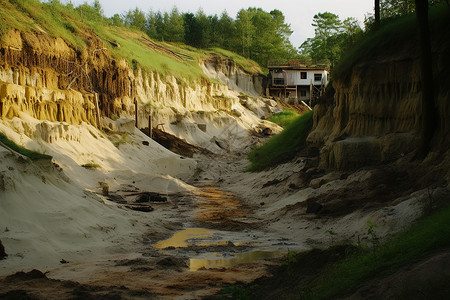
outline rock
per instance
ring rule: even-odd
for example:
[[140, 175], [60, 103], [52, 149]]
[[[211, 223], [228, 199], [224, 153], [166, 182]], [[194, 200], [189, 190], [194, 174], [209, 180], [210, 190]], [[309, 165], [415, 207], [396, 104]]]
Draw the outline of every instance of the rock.
[[137, 199], [134, 201], [137, 203], [158, 202], [167, 202], [167, 197], [164, 197], [157, 193], [145, 192], [143, 193], [138, 195]]
[[14, 274], [6, 277], [6, 281], [15, 282], [30, 280], [37, 279], [47, 279], [47, 277], [44, 273], [39, 270], [35, 269], [33, 269], [33, 270], [29, 272], [25, 272], [21, 271]]
[[272, 135], [272, 129], [267, 127], [263, 129], [262, 132], [264, 135], [269, 136], [267, 135]]
[[129, 206], [125, 206], [125, 207], [136, 211], [145, 212], [152, 212], [154, 209], [150, 206], [133, 206], [127, 205]]
[[322, 205], [314, 201], [307, 201], [307, 206], [306, 213], [309, 214], [317, 214], [323, 207]]
[[169, 268], [170, 268], [180, 269], [188, 267], [184, 259], [170, 256], [166, 257], [165, 257], [156, 262], [156, 265], [159, 267], [164, 269]]
[[5, 251], [5, 249], [0, 239], [0, 260], [5, 259], [6, 259], [7, 255], [8, 256]]
[[207, 129], [207, 125], [205, 124], [197, 124], [197, 126], [201, 131], [206, 132]]
[[110, 193], [108, 196], [108, 200], [110, 200], [110, 201], [122, 204], [126, 204], [127, 202], [123, 197], [117, 194]]

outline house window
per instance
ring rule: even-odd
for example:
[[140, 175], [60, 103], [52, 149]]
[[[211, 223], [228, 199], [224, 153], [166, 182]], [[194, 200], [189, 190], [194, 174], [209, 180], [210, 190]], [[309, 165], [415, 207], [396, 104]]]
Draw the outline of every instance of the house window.
[[305, 90], [300, 90], [300, 97], [306, 97], [307, 93], [307, 91]]
[[300, 76], [301, 74], [301, 79], [307, 79], [307, 72], [301, 72], [301, 73]]
[[314, 81], [321, 81], [322, 79], [322, 74], [314, 74]]

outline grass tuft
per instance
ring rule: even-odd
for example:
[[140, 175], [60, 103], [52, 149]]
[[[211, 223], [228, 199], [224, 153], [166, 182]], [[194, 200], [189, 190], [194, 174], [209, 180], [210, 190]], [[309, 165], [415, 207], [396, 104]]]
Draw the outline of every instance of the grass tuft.
[[95, 163], [89, 163], [81, 165], [82, 167], [87, 169], [91, 169], [91, 170], [100, 168], [100, 165], [99, 165]]
[[279, 134], [273, 137], [263, 145], [254, 149], [248, 156], [251, 164], [246, 170], [251, 172], [260, 171], [284, 162], [294, 157], [297, 153], [305, 144], [306, 139], [312, 127], [313, 119], [312, 120], [313, 112], [309, 111], [298, 117]]
[[33, 161], [39, 160], [40, 159], [51, 160], [52, 156], [44, 154], [42, 154], [36, 151], [30, 150], [16, 144], [12, 141], [7, 138], [4, 134], [0, 132], [0, 145], [4, 145], [10, 149], [16, 152], [29, 158]]

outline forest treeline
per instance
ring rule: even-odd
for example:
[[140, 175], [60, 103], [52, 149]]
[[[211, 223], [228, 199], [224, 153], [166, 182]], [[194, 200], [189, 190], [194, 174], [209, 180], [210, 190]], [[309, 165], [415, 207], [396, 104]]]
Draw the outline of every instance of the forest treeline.
[[[49, 0], [45, 2], [41, 0], [42, 6], [50, 8], [57, 6], [78, 14], [84, 19], [94, 22], [117, 26], [123, 26], [137, 29], [144, 32], [153, 39], [166, 42], [181, 43], [201, 49], [220, 48], [234, 52], [257, 62], [263, 67], [267, 67], [268, 62], [273, 61], [299, 60], [307, 64], [315, 63], [328, 64], [333, 68], [340, 60], [343, 55], [363, 36], [365, 31], [370, 31], [374, 26], [373, 14], [368, 13], [364, 21], [364, 30], [356, 18], [351, 17], [341, 21], [339, 16], [330, 12], [317, 13], [313, 18], [312, 23], [315, 33], [314, 37], [309, 38], [299, 47], [293, 46], [289, 38], [293, 32], [281, 11], [277, 9], [267, 12], [260, 8], [252, 7], [240, 10], [234, 18], [225, 11], [218, 15], [207, 15], [200, 9], [195, 13], [189, 12], [185, 13], [181, 12], [175, 7], [169, 12], [151, 11], [145, 12], [136, 8], [109, 18], [105, 17], [100, 2], [95, 0], [91, 4], [85, 3], [76, 7], [70, 2], [62, 4], [60, 0]], [[381, 18], [385, 21], [414, 12], [414, 0], [380, 0], [381, 8]], [[18, 4], [29, 1], [33, 2], [38, 0], [0, 0]], [[434, 5], [449, 0], [428, 0], [429, 5]]]
[[129, 11], [122, 15], [113, 16], [112, 21], [114, 25], [123, 25], [137, 28], [147, 33], [151, 38], [161, 41], [183, 43], [198, 48], [220, 48], [232, 51], [253, 60], [266, 67], [268, 60], [285, 60], [294, 58], [298, 56], [298, 51], [291, 43], [289, 38], [292, 33], [290, 25], [286, 23], [284, 14], [279, 10], [274, 10], [267, 12], [260, 8], [253, 8], [242, 9], [237, 13], [236, 18], [232, 18], [225, 10], [221, 15], [206, 15], [201, 9], [195, 13], [180, 13], [176, 7], [169, 12], [157, 12], [151, 11], [146, 14], [138, 8]]

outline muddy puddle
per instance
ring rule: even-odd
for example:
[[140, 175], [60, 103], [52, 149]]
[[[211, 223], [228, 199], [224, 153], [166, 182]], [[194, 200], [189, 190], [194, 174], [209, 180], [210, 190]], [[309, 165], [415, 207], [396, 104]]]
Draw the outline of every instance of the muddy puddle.
[[186, 257], [189, 262], [189, 267], [190, 271], [196, 271], [200, 269], [216, 269], [232, 267], [239, 264], [248, 263], [271, 258], [281, 257], [290, 251], [301, 247], [300, 245], [272, 236], [266, 234], [260, 231], [245, 231], [241, 232], [214, 230], [203, 228], [187, 228], [175, 233], [168, 239], [157, 242], [153, 246], [163, 253], [173, 255]]
[[232, 267], [239, 264], [253, 262], [260, 260], [271, 258], [281, 257], [286, 254], [286, 252], [278, 251], [261, 251], [257, 250], [253, 251], [238, 253], [231, 257], [227, 257], [220, 253], [209, 253], [199, 257], [195, 258], [190, 258], [189, 263], [189, 267], [191, 271], [196, 271], [203, 268], [208, 269], [214, 268], [217, 269], [223, 268]]

